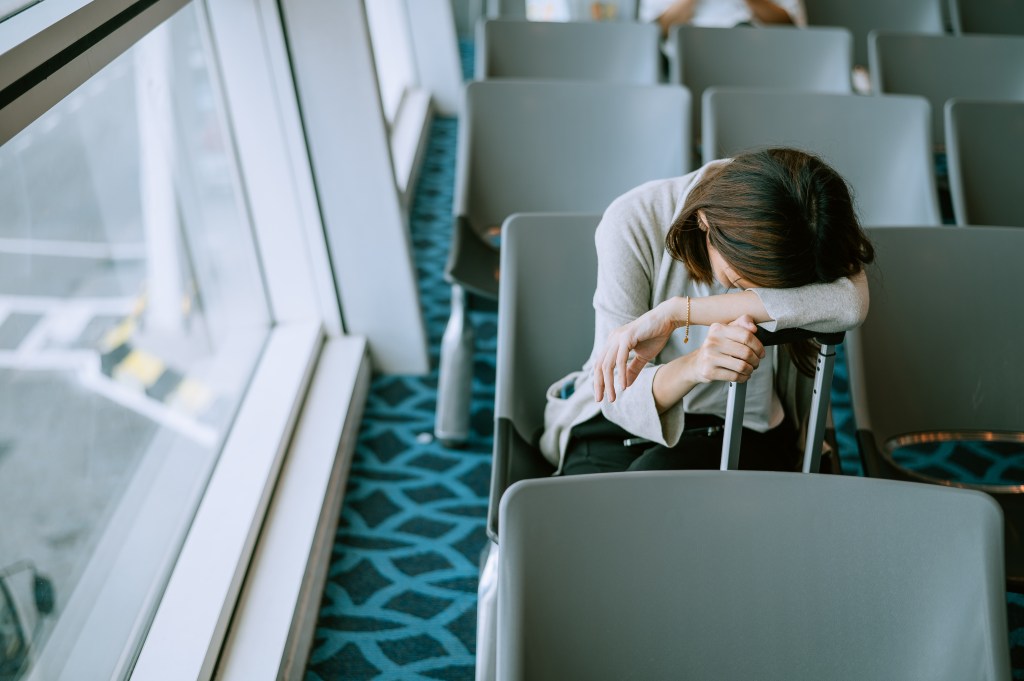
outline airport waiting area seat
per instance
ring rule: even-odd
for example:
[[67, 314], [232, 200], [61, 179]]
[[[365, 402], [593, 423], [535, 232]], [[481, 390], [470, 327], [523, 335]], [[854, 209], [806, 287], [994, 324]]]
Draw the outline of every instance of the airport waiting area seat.
[[751, 88], [710, 88], [704, 95], [703, 162], [728, 157], [742, 151], [765, 146], [788, 146], [802, 149], [820, 156], [844, 177], [851, 187], [862, 223], [866, 225], [890, 224], [895, 225], [941, 224], [930, 132], [931, 119], [928, 102], [922, 98], [907, 96], [872, 97], [818, 93], [803, 93]]
[[877, 94], [908, 94], [926, 97], [931, 102], [933, 121], [933, 142], [937, 149], [944, 145], [944, 108], [946, 101], [952, 98], [1024, 101], [1024, 36], [960, 35], [925, 35], [874, 30], [869, 36], [869, 54], [872, 91]]
[[987, 34], [1024, 36], [1024, 4], [1016, 0], [949, 0], [948, 5], [951, 24], [954, 34]]
[[435, 435], [447, 444], [457, 444], [468, 437], [472, 368], [473, 332], [466, 309], [474, 301], [466, 293], [488, 300], [498, 297], [500, 224], [515, 212], [602, 212], [619, 195], [647, 181], [681, 175], [690, 170], [690, 94], [678, 85], [643, 85], [573, 81], [492, 80], [467, 83], [458, 133], [452, 243], [445, 274], [452, 287], [451, 317], [442, 340]]
[[659, 28], [654, 23], [624, 22], [549, 22], [491, 19], [477, 23], [475, 59], [475, 78], [479, 80], [501, 78], [595, 80], [644, 84], [657, 84], [660, 78]]
[[[1019, 591], [1024, 585], [1024, 499], [1020, 465], [1024, 450], [1024, 392], [1021, 388], [1020, 338], [1024, 337], [1024, 327], [1015, 290], [1008, 286], [1024, 252], [1024, 230], [1010, 227], [932, 227], [909, 228], [883, 227], [867, 229], [876, 252], [876, 260], [868, 269], [872, 304], [865, 323], [848, 334], [847, 361], [858, 444], [865, 471], [871, 477], [930, 482], [945, 486], [975, 487], [991, 494], [1003, 507], [1005, 518], [1006, 577], [1011, 588]], [[955, 478], [945, 474], [953, 463], [966, 474]]]
[[495, 429], [487, 532], [496, 542], [499, 502], [504, 491], [517, 480], [549, 476], [556, 470], [541, 454], [536, 444], [544, 423], [545, 395], [550, 385], [579, 368], [590, 355], [595, 341], [593, 298], [597, 272], [597, 260], [594, 237], [601, 214], [515, 214], [505, 221], [507, 241], [502, 250], [502, 269], [508, 274], [502, 281], [498, 307], [498, 348], [495, 399]]
[[946, 154], [952, 203], [957, 225], [987, 225], [1024, 227], [1024, 203], [1021, 199], [1020, 159], [1024, 157], [1024, 102], [978, 101], [951, 99], [945, 105]]
[[804, 0], [806, 18], [808, 26], [839, 26], [849, 30], [853, 37], [853, 65], [863, 67], [868, 67], [868, 34], [873, 30], [884, 30], [936, 34], [942, 34], [946, 28], [941, 4], [947, 0], [863, 0], [854, 3], [847, 0]]
[[694, 131], [699, 138], [701, 127], [700, 105], [703, 92], [711, 86], [750, 87], [835, 93], [851, 93], [851, 35], [845, 28], [803, 28], [771, 26], [752, 30], [748, 27], [719, 28], [680, 25], [673, 28], [670, 34], [669, 82], [686, 86], [694, 97]]
[[501, 504], [502, 545], [498, 561], [497, 678], [502, 681], [658, 679], [756, 679], [772, 681], [1005, 680], [1010, 679], [999, 506], [983, 493], [905, 482], [836, 476], [746, 471], [659, 471], [521, 481], [508, 490]]

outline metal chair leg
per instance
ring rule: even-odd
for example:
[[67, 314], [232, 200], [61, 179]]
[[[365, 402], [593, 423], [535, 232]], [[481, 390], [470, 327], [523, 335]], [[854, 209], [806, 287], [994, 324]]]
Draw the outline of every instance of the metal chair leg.
[[434, 434], [445, 446], [459, 446], [465, 443], [469, 436], [469, 422], [472, 380], [474, 332], [467, 313], [466, 292], [460, 285], [453, 285], [450, 317], [441, 342]]

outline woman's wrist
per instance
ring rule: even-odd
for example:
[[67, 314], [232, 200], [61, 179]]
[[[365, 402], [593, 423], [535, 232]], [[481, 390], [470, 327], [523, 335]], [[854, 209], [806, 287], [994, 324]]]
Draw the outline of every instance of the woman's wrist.
[[695, 380], [694, 363], [695, 353], [689, 353], [674, 359], [658, 368], [653, 378], [652, 389], [656, 406], [659, 414], [663, 413], [676, 404], [697, 385], [699, 381]]

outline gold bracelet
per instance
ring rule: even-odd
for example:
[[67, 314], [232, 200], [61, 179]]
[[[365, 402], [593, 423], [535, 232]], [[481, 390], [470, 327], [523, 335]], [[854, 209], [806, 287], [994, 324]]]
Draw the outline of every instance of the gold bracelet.
[[690, 296], [687, 296], [687, 307], [685, 323], [684, 339], [683, 340], [684, 344], [688, 343], [689, 336], [690, 316]]

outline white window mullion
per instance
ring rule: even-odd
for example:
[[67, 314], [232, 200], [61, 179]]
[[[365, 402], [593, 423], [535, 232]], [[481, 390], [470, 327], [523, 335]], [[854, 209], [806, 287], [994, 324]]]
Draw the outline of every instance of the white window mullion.
[[342, 333], [341, 315], [328, 260], [323, 230], [315, 204], [315, 191], [296, 108], [293, 83], [288, 68], [278, 14], [273, 3], [242, 0], [221, 0], [206, 4], [214, 45], [223, 77], [223, 89], [237, 145], [239, 160], [274, 321], [281, 323], [321, 320], [329, 335]]

